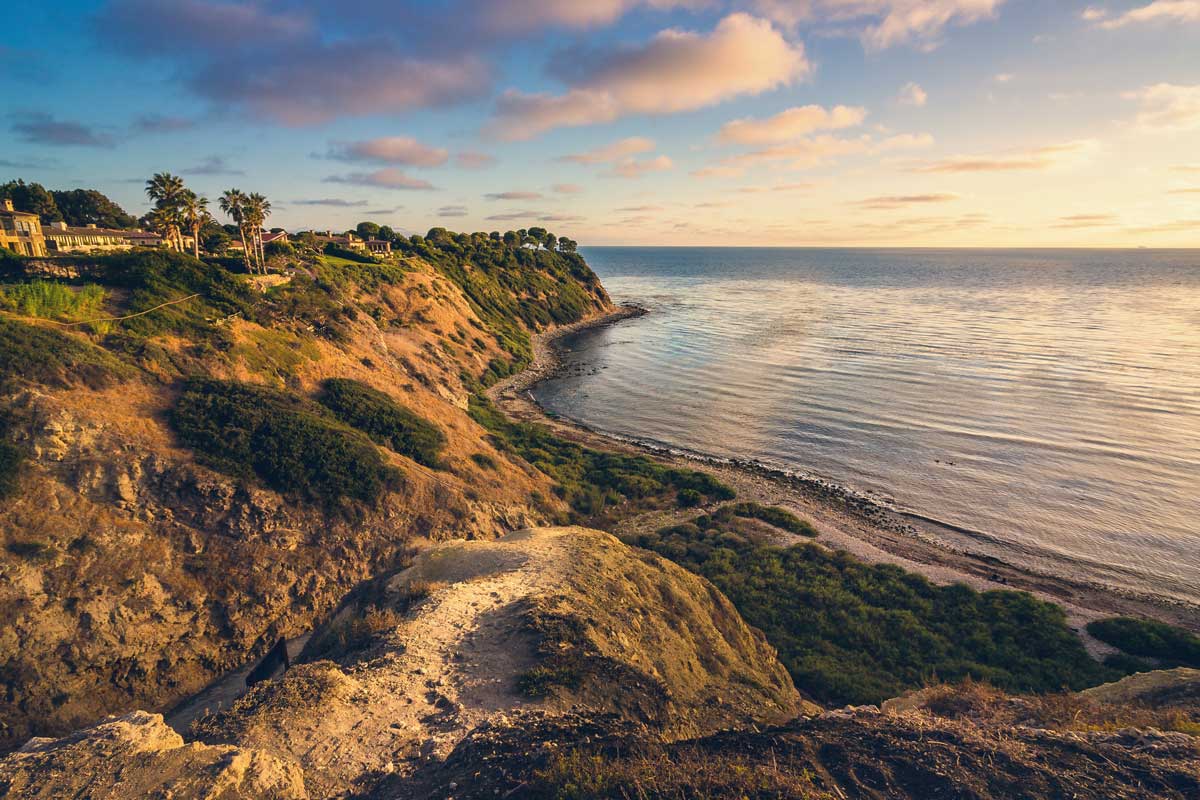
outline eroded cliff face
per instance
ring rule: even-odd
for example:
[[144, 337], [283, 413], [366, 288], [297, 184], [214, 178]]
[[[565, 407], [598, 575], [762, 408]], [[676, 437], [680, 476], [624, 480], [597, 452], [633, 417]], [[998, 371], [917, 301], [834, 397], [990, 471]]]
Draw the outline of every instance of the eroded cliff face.
[[[562, 510], [545, 476], [495, 449], [468, 415], [465, 376], [477, 376], [506, 353], [455, 283], [415, 258], [399, 281], [356, 291], [352, 318], [336, 341], [315, 335], [302, 324], [284, 319], [268, 325], [234, 318], [224, 323], [226, 351], [214, 359], [196, 355], [196, 343], [168, 335], [154, 340], [159, 362], [185, 364], [180, 372], [156, 375], [157, 364], [95, 389], [66, 377], [56, 386], [11, 379], [0, 407], [8, 421], [7, 437], [26, 454], [15, 490], [0, 505], [0, 669], [5, 691], [0, 708], [0, 746], [13, 747], [34, 734], [61, 734], [111, 713], [141, 708], [162, 711], [224, 672], [260, 654], [280, 637], [296, 636], [327, 615], [354, 584], [407, 563], [414, 539], [489, 538], [539, 523]], [[281, 387], [311, 397], [327, 377], [354, 378], [383, 391], [437, 426], [445, 434], [444, 469], [431, 469], [385, 449], [401, 480], [377, 502], [323, 507], [208, 468], [177, 440], [167, 419], [183, 372]], [[601, 289], [591, 297], [593, 313], [608, 307]]]

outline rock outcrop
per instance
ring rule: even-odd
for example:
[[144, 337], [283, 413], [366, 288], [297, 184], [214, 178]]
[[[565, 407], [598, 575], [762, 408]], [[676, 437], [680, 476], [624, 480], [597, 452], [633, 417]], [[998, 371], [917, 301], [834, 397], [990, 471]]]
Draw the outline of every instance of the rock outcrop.
[[702, 579], [663, 559], [628, 547], [606, 533], [579, 528], [548, 528], [515, 533], [493, 542], [447, 542], [422, 553], [414, 565], [341, 610], [328, 627], [315, 633], [308, 650], [327, 659], [293, 668], [283, 679], [258, 686], [229, 710], [200, 720], [193, 730], [205, 741], [261, 750], [302, 765], [314, 798], [368, 790], [388, 775], [404, 775], [449, 753], [474, 727], [531, 709], [557, 715], [573, 708], [614, 715], [659, 737], [673, 739], [784, 721], [808, 708], [761, 634], [747, 627], [727, 600]]
[[197, 743], [188, 744], [156, 714], [135, 712], [100, 723], [61, 739], [34, 739], [0, 762], [0, 795], [11, 798], [56, 800], [69, 797], [85, 797], [94, 800], [122, 800], [145, 797], [217, 800], [301, 800], [308, 797], [299, 767], [263, 752], [228, 746], [210, 746]]

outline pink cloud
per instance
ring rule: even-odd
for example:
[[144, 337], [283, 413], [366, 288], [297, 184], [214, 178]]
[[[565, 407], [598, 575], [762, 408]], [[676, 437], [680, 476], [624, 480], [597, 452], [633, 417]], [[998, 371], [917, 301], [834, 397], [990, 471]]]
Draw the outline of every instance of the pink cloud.
[[364, 141], [344, 143], [337, 143], [330, 148], [329, 157], [341, 160], [370, 162], [428, 167], [440, 166], [448, 160], [448, 153], [445, 149], [428, 146], [411, 137], [401, 136], [393, 136]]
[[839, 106], [827, 109], [815, 104], [801, 107], [793, 107], [766, 119], [756, 119], [744, 118], [731, 121], [722, 126], [717, 137], [720, 142], [754, 145], [780, 143], [821, 130], [831, 130], [855, 127], [861, 124], [867, 115], [866, 108]]
[[369, 173], [357, 172], [342, 176], [330, 176], [324, 180], [329, 183], [338, 183], [399, 190], [432, 190], [436, 187], [427, 181], [410, 176], [396, 168], [385, 168]]
[[564, 156], [559, 159], [560, 161], [585, 164], [605, 163], [647, 152], [655, 148], [655, 144], [653, 140], [643, 137], [629, 137], [590, 151]]
[[724, 18], [709, 35], [676, 29], [665, 30], [640, 47], [615, 49], [593, 59], [572, 80], [571, 88], [563, 95], [525, 94], [511, 89], [500, 98], [490, 130], [505, 139], [525, 139], [556, 127], [585, 125], [609, 121], [631, 113], [663, 114], [704, 108], [741, 95], [754, 95], [789, 84], [806, 76], [811, 70], [802, 45], [789, 43], [768, 21], [737, 12]]

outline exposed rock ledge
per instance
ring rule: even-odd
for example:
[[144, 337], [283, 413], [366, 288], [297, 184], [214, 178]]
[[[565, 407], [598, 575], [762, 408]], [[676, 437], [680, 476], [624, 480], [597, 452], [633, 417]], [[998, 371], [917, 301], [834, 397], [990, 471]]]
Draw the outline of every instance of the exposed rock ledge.
[[0, 762], [0, 795], [5, 797], [48, 798], [84, 797], [94, 800], [147, 797], [201, 798], [208, 800], [239, 800], [243, 798], [262, 798], [266, 800], [290, 800], [308, 797], [299, 767], [260, 751], [225, 745], [185, 744], [184, 739], [165, 724], [161, 715], [139, 711], [112, 718], [59, 740], [35, 738]]

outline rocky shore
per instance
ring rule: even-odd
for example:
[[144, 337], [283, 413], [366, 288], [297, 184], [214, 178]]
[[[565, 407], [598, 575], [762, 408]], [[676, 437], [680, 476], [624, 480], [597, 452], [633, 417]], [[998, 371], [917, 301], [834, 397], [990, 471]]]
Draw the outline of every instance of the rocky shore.
[[[943, 584], [961, 582], [978, 590], [1021, 589], [1063, 607], [1073, 628], [1077, 629], [1093, 655], [1104, 656], [1112, 649], [1088, 635], [1083, 627], [1092, 620], [1119, 615], [1142, 615], [1200, 633], [1200, 607], [1145, 595], [1140, 595], [1059, 575], [1042, 573], [1010, 561], [975, 554], [947, 544], [953, 529], [933, 521], [898, 513], [830, 481], [781, 471], [750, 461], [732, 461], [664, 449], [606, 434], [577, 423], [549, 414], [537, 402], [531, 389], [562, 371], [565, 340], [586, 329], [611, 325], [647, 314], [647, 308], [627, 304], [616, 311], [543, 332], [533, 338], [534, 358], [529, 368], [490, 388], [489, 397], [512, 419], [549, 425], [560, 436], [590, 447], [645, 454], [670, 464], [695, 467], [698, 463], [737, 491], [741, 499], [785, 507], [807, 519], [820, 531], [820, 544], [847, 551], [867, 563], [891, 563]], [[652, 530], [685, 520], [693, 511], [648, 514], [622, 520], [615, 532], [621, 534]]]

